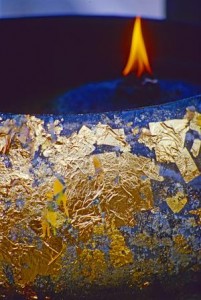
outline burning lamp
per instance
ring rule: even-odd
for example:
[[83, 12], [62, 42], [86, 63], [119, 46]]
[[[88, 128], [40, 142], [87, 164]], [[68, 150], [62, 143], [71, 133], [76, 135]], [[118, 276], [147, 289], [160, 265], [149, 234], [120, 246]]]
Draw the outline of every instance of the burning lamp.
[[[201, 97], [197, 96], [161, 105], [122, 111], [100, 112], [95, 114], [27, 115], [1, 114], [0, 139], [0, 167], [2, 175], [0, 179], [0, 212], [1, 216], [0, 231], [0, 291], [4, 298], [19, 296], [29, 299], [60, 299], [69, 295], [76, 298], [82, 293], [84, 298], [103, 297], [120, 288], [124, 295], [148, 295], [158, 286], [165, 294], [165, 286], [171, 288], [173, 279], [178, 280], [184, 292], [186, 283], [190, 276], [197, 279], [200, 273], [201, 175]], [[126, 76], [134, 70], [139, 78], [138, 82], [129, 79], [129, 84], [140, 84], [140, 89], [144, 89], [141, 77], [144, 71], [152, 73], [140, 27], [140, 18], [137, 17], [129, 59], [122, 73]], [[154, 86], [158, 83], [149, 78], [143, 82], [151, 81]]]
[[[163, 57], [164, 65], [161, 62], [158, 66], [155, 62], [154, 73], [152, 70], [145, 44], [141, 23], [141, 18], [137, 17], [135, 21], [131, 39], [130, 52], [121, 77], [105, 81], [93, 81], [75, 88], [70, 89], [64, 94], [60, 96], [49, 104], [47, 111], [55, 114], [72, 113], [89, 113], [93, 112], [97, 113], [107, 111], [124, 110], [151, 105], [156, 105], [190, 97], [201, 93], [201, 87], [195, 78], [197, 73], [197, 64], [194, 62], [188, 71], [188, 65], [185, 61], [184, 74], [180, 73], [183, 67], [179, 59], [178, 54], [180, 50], [174, 51], [175, 57], [171, 58], [167, 57], [167, 62]], [[180, 29], [177, 34], [182, 34]], [[92, 70], [96, 73], [96, 67]], [[184, 80], [178, 80], [178, 76]], [[106, 71], [105, 77], [109, 76]], [[168, 44], [163, 47], [167, 48]], [[161, 56], [160, 52], [157, 56]], [[188, 49], [189, 53], [192, 50]], [[167, 53], [163, 55], [166, 57]], [[190, 76], [189, 80], [186, 79]]]

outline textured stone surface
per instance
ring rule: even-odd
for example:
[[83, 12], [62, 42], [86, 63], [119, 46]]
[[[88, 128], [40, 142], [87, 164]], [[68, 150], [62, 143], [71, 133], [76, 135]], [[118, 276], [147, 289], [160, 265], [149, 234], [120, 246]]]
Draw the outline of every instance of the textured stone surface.
[[201, 97], [196, 97], [164, 105], [129, 111], [115, 112], [98, 114], [53, 116], [1, 115], [0, 134], [0, 213], [1, 217], [0, 230], [0, 289], [2, 295], [21, 295], [27, 299], [35, 299], [47, 296], [53, 299], [62, 299], [62, 294], [78, 297], [93, 294], [113, 293], [116, 288], [126, 292], [144, 293], [159, 284], [165, 286], [169, 281], [169, 289], [175, 286], [184, 288], [189, 279], [194, 280], [200, 271], [201, 248], [201, 152], [200, 148], [201, 132]]

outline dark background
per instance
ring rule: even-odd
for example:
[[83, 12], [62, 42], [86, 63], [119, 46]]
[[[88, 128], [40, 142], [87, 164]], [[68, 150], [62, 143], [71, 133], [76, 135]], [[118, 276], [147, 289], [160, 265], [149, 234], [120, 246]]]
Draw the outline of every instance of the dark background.
[[[0, 20], [0, 111], [4, 112], [27, 113], [40, 113], [49, 102], [69, 89], [86, 83], [113, 79], [120, 76], [128, 56], [133, 25], [133, 19], [112, 17], [40, 17], [36, 18], [6, 19]], [[184, 7], [188, 1], [168, 1], [167, 12], [168, 19], [162, 21], [154, 20], [143, 20], [142, 25], [145, 40], [155, 78], [179, 79], [195, 83], [201, 84], [201, 25], [198, 16], [194, 19], [192, 16], [196, 10], [194, 6], [187, 19], [184, 12], [189, 7]]]

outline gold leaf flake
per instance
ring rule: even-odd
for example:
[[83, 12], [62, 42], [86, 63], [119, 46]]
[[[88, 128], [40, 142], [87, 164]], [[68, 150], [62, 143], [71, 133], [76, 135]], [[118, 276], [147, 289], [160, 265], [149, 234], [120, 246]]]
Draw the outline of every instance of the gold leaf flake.
[[40, 146], [44, 152], [49, 145], [51, 145], [51, 138], [50, 134], [47, 133], [44, 127], [44, 121], [34, 116], [27, 116], [26, 119], [26, 124], [29, 129], [29, 135], [32, 141], [31, 145], [30, 143], [31, 149], [31, 155], [34, 156], [35, 152], [39, 150]]
[[80, 130], [78, 134], [78, 138], [80, 138], [84, 140], [86, 142], [91, 144], [91, 145], [95, 144], [96, 140], [94, 132], [86, 126], [84, 124]]
[[63, 126], [61, 125], [59, 120], [54, 120], [56, 121], [47, 124], [47, 127], [49, 131], [57, 135], [59, 135], [63, 129]]
[[168, 120], [163, 122], [149, 123], [149, 127], [150, 129], [151, 135], [158, 135], [156, 136], [164, 135], [164, 134], [175, 138], [175, 135], [179, 135], [180, 136], [183, 143], [184, 143], [185, 137], [185, 135], [189, 128], [188, 123], [189, 122], [185, 119], [174, 119], [172, 120]]
[[198, 132], [200, 135], [201, 133], [201, 114], [197, 112], [196, 111], [194, 117], [190, 123], [190, 129], [191, 129]]
[[196, 209], [198, 210], [192, 210], [188, 212], [192, 214], [194, 215], [197, 215], [199, 217], [198, 224], [201, 225], [201, 208]]
[[[55, 255], [55, 251], [58, 253], [62, 247], [62, 243], [59, 239], [55, 239], [54, 244], [49, 247], [47, 243], [44, 243], [41, 250], [37, 250], [36, 247], [30, 247], [23, 243], [19, 244], [15, 244], [5, 237], [4, 237], [1, 244], [0, 258], [0, 262], [4, 261], [3, 262], [7, 264], [10, 264], [14, 266], [13, 271], [13, 275], [16, 286], [25, 287], [25, 285], [32, 283], [38, 275], [46, 276], [51, 275], [57, 275], [59, 270], [61, 266], [58, 262], [60, 258], [59, 256], [50, 266], [48, 264], [52, 259]], [[54, 251], [53, 247], [56, 247]]]
[[155, 150], [157, 161], [162, 162], [175, 162], [175, 157], [177, 157], [178, 153], [184, 146], [186, 132], [189, 130], [188, 124], [188, 120], [184, 119], [174, 119], [176, 120], [171, 120], [160, 122], [149, 123], [149, 129], [144, 128], [138, 142], [144, 143], [148, 147]]
[[188, 124], [188, 120], [182, 119], [170, 120], [163, 122], [153, 123], [149, 123], [150, 131], [152, 136], [157, 136], [157, 142], [155, 146], [155, 149], [157, 160], [161, 162], [174, 162], [176, 157], [178, 153], [184, 146], [185, 139], [186, 133], [189, 129]]
[[199, 139], [195, 139], [191, 148], [191, 152], [194, 157], [198, 157], [199, 153], [200, 153], [201, 145], [201, 140]]
[[187, 149], [188, 148], [184, 148], [178, 155], [175, 159], [175, 162], [180, 172], [186, 183], [190, 182], [192, 180], [198, 176], [200, 175], [200, 173], [195, 163]]
[[97, 143], [98, 145], [102, 145], [119, 146], [120, 148], [123, 152], [130, 151], [130, 145], [126, 142], [125, 138], [125, 134], [123, 129], [112, 129], [110, 126], [99, 123], [96, 127], [96, 135]]
[[84, 248], [80, 254], [79, 258], [80, 266], [80, 270], [85, 279], [91, 283], [98, 279], [103, 275], [106, 270], [106, 266], [107, 267], [104, 255], [104, 254], [105, 253], [98, 249], [91, 250], [91, 249]]
[[[131, 153], [124, 153], [123, 155], [122, 153], [122, 158], [124, 158], [130, 165], [132, 169], [132, 166], [135, 166], [137, 174], [139, 172], [140, 174], [145, 175], [149, 178], [152, 179], [159, 181], [163, 181], [163, 177], [159, 175], [160, 171], [160, 169], [158, 165], [156, 164], [154, 160], [152, 160], [149, 158], [141, 156], [138, 156]], [[126, 163], [124, 162], [122, 162], [122, 165]]]
[[185, 195], [180, 192], [179, 192], [174, 196], [166, 199], [166, 201], [168, 205], [174, 213], [178, 213], [183, 209], [187, 202], [187, 199]]
[[179, 234], [174, 236], [173, 235], [174, 246], [177, 252], [183, 254], [190, 254], [192, 250], [192, 249], [185, 238], [185, 237]]
[[140, 136], [138, 140], [139, 143], [143, 143], [144, 144], [151, 150], [155, 148], [158, 142], [159, 138], [156, 136], [152, 136], [149, 129], [143, 128]]
[[102, 165], [101, 161], [99, 157], [95, 155], [94, 157], [93, 155], [93, 163], [95, 170], [95, 174], [97, 174], [97, 175], [103, 172]]
[[139, 132], [140, 131], [138, 126], [132, 129], [132, 131], [133, 135], [137, 135]]
[[186, 134], [189, 129], [188, 120], [186, 119], [177, 119], [173, 120], [169, 120], [164, 122], [149, 123], [150, 130], [150, 134], [142, 133], [139, 141], [144, 143], [146, 145], [151, 149], [155, 148], [156, 159], [160, 162], [171, 162], [176, 164], [181, 174], [186, 182], [188, 182], [192, 180], [196, 177], [200, 175], [200, 173], [196, 165], [188, 151], [187, 148], [184, 148], [184, 145]]
[[68, 206], [68, 199], [66, 194], [65, 193], [66, 188], [64, 184], [58, 179], [57, 178], [54, 182], [53, 189], [54, 194], [53, 196], [56, 201], [56, 202], [60, 207], [61, 203], [62, 203], [64, 210], [65, 213], [67, 217], [69, 217]]
[[110, 239], [111, 237], [110, 252], [109, 252], [111, 264], [116, 268], [118, 268], [124, 266], [124, 265], [133, 263], [133, 256], [131, 251], [126, 245], [124, 238], [118, 229], [114, 228], [113, 229], [109, 234]]

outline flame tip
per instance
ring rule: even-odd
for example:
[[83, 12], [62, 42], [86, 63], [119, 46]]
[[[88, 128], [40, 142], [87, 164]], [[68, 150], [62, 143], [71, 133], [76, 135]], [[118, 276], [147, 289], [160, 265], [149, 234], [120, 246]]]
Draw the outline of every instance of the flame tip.
[[136, 70], [136, 73], [137, 77], [141, 77], [141, 75], [145, 72], [152, 74], [152, 71], [150, 66], [146, 49], [142, 33], [141, 26], [141, 17], [137, 16], [135, 21], [133, 30], [132, 39], [129, 57], [126, 65], [122, 73], [125, 77], [126, 76], [131, 72]]

